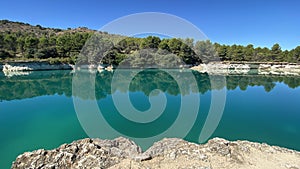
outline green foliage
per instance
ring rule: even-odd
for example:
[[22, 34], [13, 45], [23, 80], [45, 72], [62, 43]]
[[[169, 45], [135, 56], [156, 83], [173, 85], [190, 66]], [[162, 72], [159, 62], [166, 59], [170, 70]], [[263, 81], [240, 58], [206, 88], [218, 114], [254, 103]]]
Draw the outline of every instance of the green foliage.
[[169, 39], [163, 39], [159, 45], [158, 47], [159, 49], [164, 51], [169, 52], [171, 51], [168, 42], [169, 44]]
[[208, 40], [204, 41], [197, 41], [194, 47], [194, 50], [198, 57], [198, 59], [204, 62], [206, 62], [215, 61], [217, 58], [217, 53], [213, 44]]
[[147, 49], [151, 48], [153, 49], [157, 49], [161, 41], [160, 38], [152, 36], [148, 36], [148, 37], [142, 39], [140, 46], [141, 49]]
[[[266, 62], [292, 62], [296, 63], [300, 62], [300, 46], [288, 51], [282, 51], [279, 44], [274, 44], [271, 49], [258, 47], [256, 48], [251, 44], [246, 46], [236, 45], [222, 45], [217, 43], [213, 44], [209, 41], [195, 41], [191, 38], [181, 39], [176, 38], [164, 39], [160, 39], [159, 37], [151, 36], [144, 38], [127, 37], [116, 35], [112, 35], [105, 32], [96, 32], [83, 27], [75, 29], [64, 30], [58, 29], [44, 28], [40, 25], [32, 26], [28, 24], [17, 22], [13, 22], [6, 20], [0, 20], [0, 59], [5, 60], [47, 59], [51, 60], [56, 57], [58, 61], [74, 63], [80, 61], [80, 63], [87, 64], [91, 63], [96, 64], [100, 63], [117, 65], [125, 59], [130, 57], [138, 57], [133, 61], [137, 61], [137, 64], [146, 60], [136, 56], [136, 52], [145, 49], [152, 49], [155, 53], [152, 59], [160, 59], [162, 63], [170, 60], [171, 56], [175, 55], [187, 64], [196, 65], [202, 62], [219, 61], [236, 61], [241, 62], [245, 61]], [[149, 60], [144, 64], [150, 64]]]
[[7, 52], [3, 50], [0, 50], [0, 57], [1, 59], [5, 59], [11, 57], [11, 55]]

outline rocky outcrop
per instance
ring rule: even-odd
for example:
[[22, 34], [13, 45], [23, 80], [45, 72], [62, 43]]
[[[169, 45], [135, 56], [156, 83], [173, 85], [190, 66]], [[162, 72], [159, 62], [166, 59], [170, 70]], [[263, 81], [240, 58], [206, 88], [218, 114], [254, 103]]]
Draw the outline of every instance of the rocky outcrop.
[[251, 67], [249, 64], [233, 64], [215, 63], [210, 63], [206, 64], [201, 64], [197, 66], [192, 67], [191, 69], [196, 70], [202, 73], [217, 74], [223, 75], [234, 74], [246, 74], [250, 71]]
[[300, 65], [291, 64], [281, 65], [264, 64], [260, 64], [259, 68], [258, 69], [260, 74], [268, 74], [285, 75], [300, 75]]
[[257, 74], [261, 74], [280, 75], [300, 75], [300, 65], [295, 64], [291, 64], [285, 63], [286, 64], [266, 63], [232, 63], [214, 62], [210, 62], [212, 63], [205, 64], [201, 64], [197, 66], [192, 67], [191, 69], [196, 70], [202, 73], [216, 74], [220, 75], [241, 74], [248, 74], [254, 72]]
[[275, 169], [279, 168], [288, 169], [300, 169], [300, 153], [296, 151], [269, 145], [244, 141], [235, 141], [233, 142], [218, 138], [213, 139], [204, 144], [197, 144], [174, 138], [170, 138], [157, 142], [145, 152], [142, 152], [140, 147], [130, 140], [123, 138], [118, 138], [114, 140], [86, 139], [76, 141], [70, 144], [65, 144], [54, 150], [39, 150], [31, 152], [27, 152], [17, 157], [16, 161], [13, 163], [12, 168], [16, 169], [31, 168], [31, 169], [62, 168], [140, 168], [190, 168], [209, 169], [218, 168], [252, 168]]
[[69, 70], [73, 69], [73, 65], [61, 63], [55, 64], [51, 64], [48, 62], [12, 62], [10, 63], [6, 63], [3, 65], [2, 66], [2, 71], [5, 72], [10, 72], [23, 71], [27, 71], [44, 70]]

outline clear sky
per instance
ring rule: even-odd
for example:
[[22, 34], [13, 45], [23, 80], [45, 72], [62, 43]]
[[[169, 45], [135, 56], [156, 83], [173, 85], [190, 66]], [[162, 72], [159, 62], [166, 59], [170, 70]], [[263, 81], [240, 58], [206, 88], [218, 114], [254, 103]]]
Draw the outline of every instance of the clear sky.
[[70, 27], [72, 28], [82, 26], [88, 27], [94, 29], [98, 29], [107, 23], [113, 20], [126, 15], [141, 12], [160, 12], [173, 14], [183, 18], [193, 23], [205, 33], [211, 41], [226, 44], [239, 44], [244, 45], [252, 43], [255, 46], [270, 47], [275, 43], [279, 43], [283, 49], [291, 49], [300, 45], [300, 0], [126, 0], [84, 0], [80, 1], [54, 0], [9, 0], [0, 2], [0, 19], [5, 19], [29, 23], [35, 25], [39, 24], [46, 27], [66, 28]]

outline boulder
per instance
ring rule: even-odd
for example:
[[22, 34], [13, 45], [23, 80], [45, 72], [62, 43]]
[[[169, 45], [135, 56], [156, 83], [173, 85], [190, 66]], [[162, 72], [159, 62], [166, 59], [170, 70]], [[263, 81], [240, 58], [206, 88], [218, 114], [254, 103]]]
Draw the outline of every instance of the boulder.
[[197, 144], [188, 142], [181, 139], [173, 138], [167, 138], [155, 143], [147, 151], [143, 152], [140, 147], [130, 140], [121, 137], [113, 140], [89, 139], [79, 140], [69, 144], [62, 144], [59, 148], [52, 150], [39, 150], [31, 152], [27, 152], [18, 156], [12, 167], [14, 169], [27, 169], [70, 168], [140, 168], [138, 169], [147, 168], [197, 168], [201, 169], [224, 168], [230, 168], [237, 169], [241, 168], [272, 169], [282, 168], [291, 169], [299, 169], [300, 165], [300, 153], [296, 151], [260, 143], [255, 143], [247, 141], [230, 141], [219, 138], [210, 139], [207, 144]]

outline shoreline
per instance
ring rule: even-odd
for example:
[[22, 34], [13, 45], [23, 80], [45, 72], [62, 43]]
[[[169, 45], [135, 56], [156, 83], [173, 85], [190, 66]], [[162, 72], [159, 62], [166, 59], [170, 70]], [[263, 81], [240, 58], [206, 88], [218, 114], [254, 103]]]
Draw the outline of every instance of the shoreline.
[[165, 138], [155, 143], [149, 148], [143, 152], [141, 148], [134, 142], [125, 138], [120, 137], [113, 140], [92, 139], [88, 138], [75, 141], [69, 144], [64, 144], [57, 148], [52, 150], [39, 149], [32, 152], [26, 152], [18, 156], [12, 165], [12, 169], [27, 168], [37, 169], [38, 168], [82, 168], [83, 166], [86, 168], [139, 168], [168, 168], [172, 169], [179, 168], [202, 168], [209, 169], [216, 168], [251, 169], [255, 168], [260, 169], [277, 169], [281, 168], [292, 169], [296, 169], [300, 167], [300, 152], [293, 150], [276, 146], [271, 146], [264, 143], [258, 143], [247, 141], [230, 141], [220, 138], [214, 138], [203, 144], [199, 144], [193, 143], [176, 138]]
[[218, 62], [214, 62], [206, 64], [202, 64], [193, 67], [190, 69], [198, 71], [202, 73], [216, 74], [219, 75], [241, 74], [253, 74], [272, 75], [294, 75], [299, 76], [300, 74], [300, 64], [278, 63], [270, 63], [265, 62], [259, 63], [255, 63], [255, 64], [250, 62], [248, 63], [235, 63]]
[[[217, 75], [226, 75], [251, 74], [276, 75], [291, 75], [300, 76], [300, 64], [283, 62], [212, 62], [205, 64], [201, 64], [197, 66], [188, 67], [193, 70], [198, 71], [201, 73], [207, 73]], [[6, 74], [27, 74], [22, 72], [38, 71], [47, 70], [73, 70], [75, 69], [75, 65], [64, 63], [53, 63], [53, 64], [48, 61], [19, 61], [15, 62], [10, 62], [0, 63], [0, 69]], [[83, 65], [76, 68], [81, 69], [96, 69], [100, 71], [104, 70], [113, 71], [114, 67], [107, 65]]]
[[64, 63], [55, 63], [51, 64], [50, 62], [46, 61], [38, 61], [40, 62], [32, 61], [27, 61], [29, 62], [23, 61], [19, 61], [21, 62], [9, 62], [1, 63], [0, 65], [0, 69], [4, 72], [20, 72], [30, 71], [49, 70], [72, 70], [74, 66], [70, 64]]

